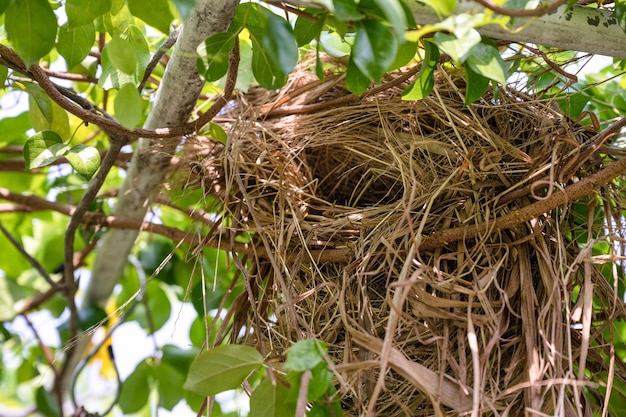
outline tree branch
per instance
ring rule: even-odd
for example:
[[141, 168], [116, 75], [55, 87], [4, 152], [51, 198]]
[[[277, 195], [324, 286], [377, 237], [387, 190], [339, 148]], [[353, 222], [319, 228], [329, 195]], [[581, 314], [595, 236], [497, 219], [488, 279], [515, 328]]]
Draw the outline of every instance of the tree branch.
[[[418, 249], [427, 250], [445, 246], [450, 243], [466, 239], [471, 239], [488, 232], [510, 229], [546, 213], [569, 202], [574, 201], [584, 196], [589, 195], [596, 191], [601, 187], [620, 175], [626, 172], [626, 158], [622, 158], [592, 175], [562, 189], [555, 190], [549, 197], [498, 218], [478, 224], [449, 229], [434, 233], [429, 236], [424, 236]], [[626, 124], [626, 118], [622, 118], [599, 134], [595, 142], [601, 142], [618, 133]]]
[[505, 8], [497, 5], [490, 0], [474, 0], [478, 3], [485, 7], [499, 14], [512, 17], [538, 17], [550, 13], [568, 2], [568, 0], [557, 0], [548, 5], [542, 5], [530, 10], [524, 9], [519, 9]]

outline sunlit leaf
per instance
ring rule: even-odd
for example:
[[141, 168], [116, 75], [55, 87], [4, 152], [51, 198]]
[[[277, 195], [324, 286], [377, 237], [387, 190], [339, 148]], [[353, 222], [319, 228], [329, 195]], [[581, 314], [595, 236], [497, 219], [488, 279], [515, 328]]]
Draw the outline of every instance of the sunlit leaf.
[[136, 25], [130, 25], [128, 28], [128, 34], [127, 41], [135, 51], [135, 55], [137, 58], [137, 66], [135, 72], [138, 82], [143, 76], [146, 68], [149, 63], [152, 54], [150, 50], [150, 47], [142, 31]]
[[49, 52], [53, 47], [55, 42], [57, 30], [57, 22], [56, 17], [47, 0], [14, 0], [5, 12], [5, 29], [9, 39], [28, 67]]
[[415, 81], [402, 92], [402, 100], [420, 100], [429, 95], [433, 88], [435, 83], [434, 76], [434, 71], [439, 60], [440, 54], [437, 46], [430, 42], [425, 42], [425, 56], [419, 73]]
[[481, 37], [479, 33], [475, 30], [471, 30], [465, 36], [460, 38], [456, 36], [442, 33], [440, 32], [436, 33], [433, 38], [433, 42], [438, 45], [439, 49], [450, 56], [455, 62], [464, 62], [470, 54], [475, 53], [471, 49], [480, 43]]
[[392, 71], [402, 67], [406, 65], [414, 59], [417, 51], [418, 43], [414, 42], [407, 41], [399, 45], [397, 54], [394, 60], [390, 66], [386, 71]]
[[356, 24], [356, 38], [351, 57], [356, 65], [367, 77], [376, 82], [380, 80], [396, 57], [398, 45], [396, 38], [389, 27], [375, 20], [365, 20]]
[[65, 156], [71, 165], [79, 174], [89, 180], [96, 172], [99, 169], [101, 160], [99, 152], [96, 148], [82, 144], [77, 145], [72, 147]]
[[95, 38], [95, 28], [93, 22], [88, 23], [71, 29], [68, 25], [64, 25], [59, 29], [57, 49], [60, 54], [66, 60], [67, 66], [70, 69], [81, 62], [89, 53], [94, 42]]
[[105, 47], [107, 50], [110, 61], [119, 70], [127, 74], [134, 74], [136, 69], [137, 57], [134, 49], [127, 40], [115, 36]]
[[221, 392], [239, 387], [248, 375], [262, 364], [262, 356], [253, 347], [242, 345], [224, 345], [203, 352], [195, 359], [190, 369], [184, 388], [198, 393], [205, 396], [215, 395]]
[[383, 12], [388, 21], [391, 25], [396, 34], [399, 39], [403, 39], [404, 33], [407, 28], [407, 20], [405, 11], [400, 0], [373, 0]]
[[108, 33], [112, 36], [121, 36], [129, 26], [132, 18], [131, 12], [125, 2], [121, 2], [119, 9], [114, 2], [110, 12], [105, 14], [102, 18], [102, 21]]
[[446, 16], [450, 15], [456, 8], [457, 0], [419, 0], [420, 2], [425, 4], [431, 7], [436, 12], [441, 15]]
[[127, 83], [119, 89], [114, 101], [114, 108], [116, 119], [126, 128], [132, 129], [138, 126], [142, 118], [142, 99], [135, 86], [131, 83]]
[[67, 0], [65, 4], [65, 8], [67, 15], [69, 28], [76, 28], [88, 24], [93, 24], [94, 20], [100, 16], [108, 12], [111, 8], [111, 0]]
[[506, 65], [500, 55], [499, 51], [493, 46], [484, 43], [480, 43], [473, 47], [467, 57], [466, 64], [474, 71], [478, 74], [495, 81], [503, 85], [506, 85], [507, 71]]
[[350, 55], [351, 50], [351, 45], [350, 40], [353, 40], [355, 38], [342, 38], [338, 33], [334, 32], [325, 32], [327, 31], [321, 33], [320, 39], [320, 43], [323, 48], [325, 52], [334, 57], [342, 57]]
[[70, 147], [63, 143], [62, 139], [56, 132], [50, 131], [42, 131], [31, 136], [24, 145], [23, 153], [27, 169], [33, 169], [49, 165], [65, 154]]
[[141, 19], [149, 25], [157, 29], [166, 34], [169, 34], [171, 23], [174, 19], [169, 7], [169, 2], [166, 0], [127, 0], [128, 6], [132, 15]]

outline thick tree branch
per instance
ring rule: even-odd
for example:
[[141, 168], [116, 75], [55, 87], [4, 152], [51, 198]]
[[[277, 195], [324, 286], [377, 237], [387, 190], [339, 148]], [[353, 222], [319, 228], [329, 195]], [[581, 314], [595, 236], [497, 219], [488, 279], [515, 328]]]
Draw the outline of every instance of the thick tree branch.
[[524, 9], [514, 9], [502, 7], [497, 5], [490, 0], [474, 0], [486, 8], [503, 15], [513, 17], [537, 17], [542, 16], [555, 10], [569, 1], [567, 0], [557, 0], [548, 5], [543, 5], [536, 8], [528, 10]]

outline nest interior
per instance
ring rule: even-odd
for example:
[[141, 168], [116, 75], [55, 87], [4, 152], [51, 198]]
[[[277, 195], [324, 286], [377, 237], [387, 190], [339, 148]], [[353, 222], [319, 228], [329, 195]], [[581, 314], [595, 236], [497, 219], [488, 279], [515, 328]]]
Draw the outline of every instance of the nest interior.
[[[590, 261], [592, 243], [602, 239], [607, 231], [591, 220], [603, 206], [600, 197], [589, 197], [560, 206], [512, 227], [499, 228], [495, 220], [538, 201], [548, 201], [552, 194], [601, 168], [603, 159], [591, 150], [596, 132], [565, 117], [550, 103], [513, 88], [491, 90], [471, 106], [464, 105], [464, 82], [452, 72], [438, 71], [434, 92], [419, 102], [401, 100], [409, 68], [387, 76], [382, 86], [357, 99], [344, 88], [341, 66], [336, 61], [323, 82], [311, 76], [306, 64], [295, 71], [286, 87], [275, 93], [252, 92], [236, 101], [227, 144], [209, 158], [198, 159], [207, 193], [218, 194], [231, 234], [251, 234], [253, 250], [243, 257], [242, 273], [250, 288], [233, 305], [232, 334], [245, 335], [238, 342], [254, 344], [279, 359], [295, 341], [312, 336], [327, 343], [341, 401], [347, 415], [469, 415], [578, 415], [597, 406], [589, 392], [603, 395], [597, 379], [613, 379], [606, 328], [624, 314], [606, 269]], [[433, 245], [430, 237], [445, 230], [472, 226], [484, 225], [477, 235]], [[575, 237], [586, 232], [590, 243], [581, 246]], [[607, 186], [614, 199], [620, 193]]]

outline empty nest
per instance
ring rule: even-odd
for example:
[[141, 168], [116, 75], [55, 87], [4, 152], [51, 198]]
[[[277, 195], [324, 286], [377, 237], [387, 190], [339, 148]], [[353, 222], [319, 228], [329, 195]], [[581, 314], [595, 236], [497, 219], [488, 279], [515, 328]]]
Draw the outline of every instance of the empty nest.
[[[510, 228], [496, 229], [494, 220], [538, 201], [548, 200], [553, 193], [601, 169], [604, 159], [591, 149], [597, 133], [565, 117], [553, 104], [513, 88], [490, 90], [480, 100], [465, 107], [464, 82], [453, 70], [437, 72], [435, 90], [421, 101], [402, 101], [401, 94], [415, 72], [413, 67], [388, 75], [378, 87], [357, 98], [344, 89], [344, 66], [332, 60], [324, 82], [315, 78], [305, 62], [281, 91], [269, 93], [256, 89], [238, 99], [231, 108], [228, 143], [217, 145], [202, 136], [188, 141], [194, 174], [200, 178], [206, 193], [219, 197], [223, 225], [237, 242], [244, 235], [250, 243], [239, 264], [247, 289], [234, 303], [228, 315], [233, 342], [253, 344], [272, 359], [278, 370], [288, 347], [301, 338], [318, 338], [328, 345], [338, 390], [346, 415], [425, 416], [464, 415], [583, 415], [601, 404], [606, 383], [612, 380], [610, 325], [624, 313], [614, 291], [610, 266], [593, 261], [591, 244], [607, 239], [603, 197], [592, 196], [560, 206]], [[442, 231], [477, 224], [487, 225], [479, 235], [431, 246], [428, 238]], [[620, 202], [620, 192], [609, 184], [601, 195]], [[577, 239], [582, 233], [589, 238], [584, 246]]]

